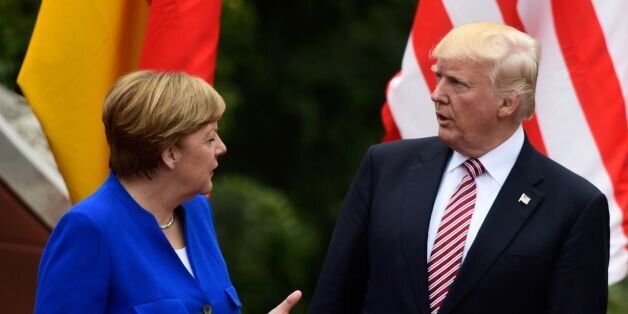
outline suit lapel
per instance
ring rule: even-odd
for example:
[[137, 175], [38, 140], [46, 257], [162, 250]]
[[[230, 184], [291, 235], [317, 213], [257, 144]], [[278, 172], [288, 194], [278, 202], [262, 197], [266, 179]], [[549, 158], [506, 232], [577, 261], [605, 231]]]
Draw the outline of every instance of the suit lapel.
[[415, 293], [415, 299], [420, 312], [429, 312], [429, 306], [427, 282], [427, 238], [430, 219], [433, 206], [443, 173], [452, 151], [439, 141], [435, 141], [432, 147], [423, 151], [420, 155], [420, 161], [415, 165], [410, 167], [407, 172], [402, 209], [402, 244], [407, 268], [406, 272], [409, 276], [412, 289]]
[[[519, 156], [512, 170], [498, 194], [468, 253], [439, 313], [450, 313], [454, 308], [483, 276], [508, 245], [524, 223], [543, 198], [543, 194], [533, 187], [542, 179], [533, 162], [537, 154], [526, 139]], [[518, 201], [524, 192], [530, 199], [527, 205]]]

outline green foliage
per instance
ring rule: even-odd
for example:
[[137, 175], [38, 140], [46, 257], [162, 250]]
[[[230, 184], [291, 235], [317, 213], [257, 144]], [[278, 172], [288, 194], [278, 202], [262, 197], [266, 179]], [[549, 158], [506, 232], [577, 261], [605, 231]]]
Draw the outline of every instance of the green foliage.
[[37, 14], [39, 8], [40, 0], [0, 0], [0, 83], [10, 88], [14, 88], [21, 63], [26, 52]]
[[[224, 95], [228, 108], [221, 124], [221, 133], [229, 149], [228, 153], [221, 161], [220, 171], [229, 174], [246, 174], [261, 183], [283, 191], [297, 209], [296, 216], [314, 231], [320, 245], [305, 263], [310, 271], [296, 287], [304, 290], [305, 306], [313, 291], [338, 210], [362, 155], [369, 145], [380, 142], [383, 132], [378, 113], [385, 100], [384, 91], [388, 81], [398, 70], [416, 6], [415, 0], [369, 1], [264, 1], [224, 0], [216, 82], [217, 90]], [[275, 303], [287, 293], [269, 294], [265, 301]], [[255, 308], [259, 312], [267, 309]]]
[[624, 279], [624, 280], [610, 287], [609, 288], [609, 297], [608, 314], [624, 314], [628, 313], [628, 279]]
[[[346, 190], [362, 156], [368, 146], [380, 142], [383, 134], [379, 116], [380, 109], [385, 100], [385, 88], [389, 79], [398, 71], [416, 6], [415, 0], [369, 1], [264, 1], [224, 0], [216, 79], [216, 87], [227, 101], [227, 111], [221, 123], [221, 133], [230, 152], [221, 160], [220, 171], [229, 174], [246, 174], [262, 184], [281, 190], [296, 207], [296, 216], [315, 232], [315, 237], [320, 244], [305, 263], [310, 271], [296, 286], [284, 286], [282, 293], [269, 293], [265, 300], [275, 304], [292, 287], [303, 289], [306, 306], [313, 292], [334, 222]], [[268, 309], [256, 308], [254, 313]]]
[[414, 0], [364, 1], [259, 1], [225, 0], [223, 4], [222, 27], [219, 49], [216, 82], [217, 89], [225, 95], [228, 108], [221, 126], [225, 141], [231, 151], [222, 163], [224, 171], [244, 173], [285, 191], [300, 209], [299, 214], [321, 231], [322, 238], [327, 238], [345, 192], [362, 155], [369, 145], [380, 142], [383, 134], [379, 116], [380, 109], [385, 100], [385, 89], [388, 81], [399, 69], [416, 5]]
[[[245, 312], [258, 313], [266, 312], [278, 305], [289, 293], [298, 288], [303, 289], [302, 285], [312, 274], [309, 262], [318, 248], [316, 238], [310, 227], [299, 220], [295, 213], [295, 209], [287, 198], [281, 191], [267, 187], [249, 178], [242, 176], [224, 176], [216, 180], [212, 198], [216, 226], [223, 254], [226, 258], [232, 279], [243, 302]], [[294, 313], [304, 312], [308, 301], [304, 301]]]

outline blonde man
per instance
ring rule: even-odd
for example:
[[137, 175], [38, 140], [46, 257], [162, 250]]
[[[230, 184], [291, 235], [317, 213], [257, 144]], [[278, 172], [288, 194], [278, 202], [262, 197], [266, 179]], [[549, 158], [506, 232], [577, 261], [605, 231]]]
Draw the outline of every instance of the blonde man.
[[[211, 192], [214, 171], [218, 166], [218, 158], [226, 153], [226, 148], [218, 133], [218, 123], [226, 107], [221, 96], [203, 80], [183, 73], [141, 71], [126, 75], [117, 81], [107, 96], [102, 117], [109, 146], [111, 174], [96, 192], [72, 208], [55, 227], [42, 256], [39, 273], [35, 313], [240, 313], [241, 303], [231, 281], [217, 241], [210, 204], [204, 195]], [[287, 313], [300, 297], [300, 292], [295, 292], [276, 308], [273, 313]]]
[[609, 243], [608, 205], [605, 196], [590, 183], [537, 152], [526, 139], [520, 122], [534, 113], [534, 96], [540, 48], [533, 38], [510, 27], [492, 23], [474, 23], [455, 28], [445, 36], [432, 52], [437, 85], [432, 95], [438, 123], [438, 137], [403, 141], [373, 146], [367, 152], [349, 191], [336, 225], [327, 256], [310, 309], [312, 313], [566, 313], [606, 313]]

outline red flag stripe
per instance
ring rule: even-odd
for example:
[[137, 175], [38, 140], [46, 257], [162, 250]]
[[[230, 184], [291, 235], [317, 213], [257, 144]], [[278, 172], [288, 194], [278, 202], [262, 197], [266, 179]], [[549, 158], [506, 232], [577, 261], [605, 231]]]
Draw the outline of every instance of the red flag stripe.
[[431, 67], [433, 63], [430, 59], [429, 54], [434, 45], [440, 41], [453, 27], [441, 0], [421, 0], [419, 4], [415, 18], [411, 35], [415, 53], [416, 59], [430, 91], [434, 91], [436, 84], [435, 75], [431, 72]]
[[385, 134], [381, 142], [388, 142], [397, 140], [401, 139], [401, 136], [393, 117], [389, 107], [388, 103], [385, 103], [381, 110], [381, 117], [383, 125], [385, 130]]
[[143, 49], [139, 68], [172, 71], [183, 71], [200, 77], [213, 84], [215, 64], [220, 25], [221, 0], [181, 0], [177, 1], [163, 0], [152, 0]]
[[[571, 2], [557, 1], [552, 1], [552, 9], [558, 41], [576, 93], [586, 119], [614, 188], [615, 198], [621, 208], [625, 211], [628, 206], [628, 174], [627, 170], [628, 134], [626, 119], [625, 103], [618, 78], [610, 55], [608, 51], [604, 35], [591, 2], [584, 0], [576, 0]], [[623, 229], [628, 234], [628, 220], [624, 220]], [[592, 58], [587, 56], [597, 56]]]
[[[424, 0], [419, 2], [416, 12], [409, 45], [412, 45], [417, 63], [430, 91], [433, 91], [435, 87], [435, 78], [430, 68], [432, 64], [429, 57], [429, 53], [435, 43], [436, 43], [453, 27], [441, 0]], [[388, 102], [382, 107], [381, 116], [386, 132], [383, 142], [390, 141], [402, 138], [402, 136], [396, 121], [390, 109], [390, 97], [388, 97]], [[388, 92], [391, 82], [402, 73], [399, 73], [389, 81]]]
[[628, 102], [628, 60], [625, 53], [628, 43], [628, 37], [625, 32], [628, 31], [628, 19], [625, 18], [625, 12], [628, 12], [628, 1], [620, 0], [593, 0], [592, 2], [599, 22], [605, 35], [606, 43], [618, 76], [625, 100]]

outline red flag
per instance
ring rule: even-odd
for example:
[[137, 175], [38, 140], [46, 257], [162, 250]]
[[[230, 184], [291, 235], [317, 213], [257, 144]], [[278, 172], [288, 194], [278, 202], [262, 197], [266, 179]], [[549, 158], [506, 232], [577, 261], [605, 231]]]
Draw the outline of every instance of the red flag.
[[609, 200], [611, 232], [611, 258], [609, 268], [609, 284], [623, 280], [628, 270], [628, 251], [626, 247], [628, 231], [628, 134], [626, 109], [628, 90], [628, 59], [623, 52], [628, 49], [628, 20], [622, 17], [628, 10], [628, 2], [622, 1], [607, 2], [582, 0], [568, 1], [523, 1], [513, 0], [481, 1], [461, 0], [457, 1], [421, 0], [419, 5], [403, 59], [401, 72], [391, 79], [386, 93], [387, 101], [382, 110], [382, 120], [387, 133], [384, 140], [432, 136], [438, 134], [435, 114], [430, 95], [436, 81], [430, 70], [433, 60], [429, 60], [429, 52], [452, 27], [476, 21], [491, 21], [507, 24], [526, 32], [537, 39], [543, 45], [536, 97], [536, 113], [533, 119], [524, 124], [528, 138], [537, 149], [568, 168], [586, 178], [604, 192]]
[[140, 64], [140, 69], [150, 69], [170, 71], [184, 71], [192, 75], [198, 76], [213, 84], [215, 64], [219, 34], [221, 4], [221, 0], [151, 0], [150, 5], [150, 12]]

